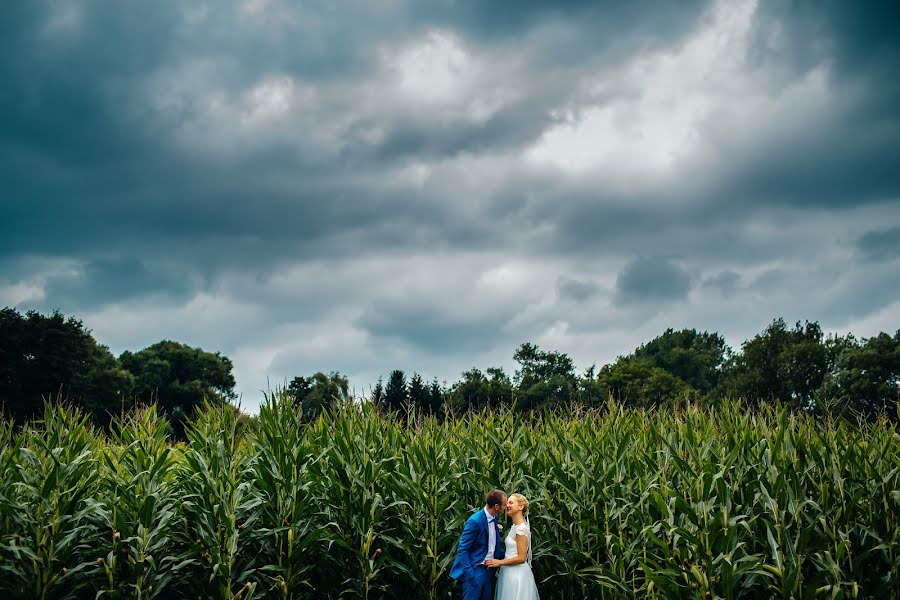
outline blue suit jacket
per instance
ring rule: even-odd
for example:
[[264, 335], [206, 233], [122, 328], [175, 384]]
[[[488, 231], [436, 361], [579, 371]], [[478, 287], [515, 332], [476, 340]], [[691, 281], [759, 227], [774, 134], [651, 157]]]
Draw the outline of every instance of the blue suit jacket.
[[[487, 516], [483, 508], [468, 518], [458, 544], [456, 558], [450, 572], [450, 576], [454, 579], [458, 579], [463, 575], [471, 575], [475, 565], [482, 564], [488, 551], [489, 535]], [[505, 548], [499, 525], [495, 519], [493, 525], [496, 529], [496, 542], [493, 558], [500, 559], [505, 558]]]

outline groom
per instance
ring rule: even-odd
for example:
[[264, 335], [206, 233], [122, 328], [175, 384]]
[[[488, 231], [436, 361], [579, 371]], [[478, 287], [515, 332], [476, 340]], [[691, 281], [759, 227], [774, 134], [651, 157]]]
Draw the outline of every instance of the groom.
[[487, 558], [505, 559], [505, 547], [500, 535], [501, 530], [496, 517], [507, 509], [507, 495], [501, 490], [493, 490], [487, 494], [484, 508], [478, 511], [468, 518], [458, 544], [456, 558], [450, 573], [451, 578], [456, 579], [462, 578], [463, 600], [491, 600], [493, 596], [493, 586], [496, 569], [486, 567], [484, 563]]

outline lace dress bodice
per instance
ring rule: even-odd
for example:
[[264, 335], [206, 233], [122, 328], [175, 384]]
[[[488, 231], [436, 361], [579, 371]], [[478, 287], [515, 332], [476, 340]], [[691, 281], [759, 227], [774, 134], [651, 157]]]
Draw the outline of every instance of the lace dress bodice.
[[540, 600], [533, 573], [530, 565], [531, 535], [530, 526], [526, 522], [519, 525], [512, 525], [505, 539], [506, 559], [519, 557], [517, 542], [518, 536], [525, 536], [527, 540], [528, 556], [528, 561], [516, 565], [504, 566], [499, 569], [496, 587], [495, 600]]
[[520, 525], [512, 525], [505, 539], [505, 558], [511, 558], [518, 557], [517, 536], [522, 535], [526, 536], [527, 541], [530, 546], [531, 540], [531, 533], [528, 523], [523, 523]]

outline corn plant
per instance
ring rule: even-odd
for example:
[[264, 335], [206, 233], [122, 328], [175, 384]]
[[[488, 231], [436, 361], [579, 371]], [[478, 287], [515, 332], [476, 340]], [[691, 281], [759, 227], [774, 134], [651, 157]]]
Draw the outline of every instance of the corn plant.
[[[187, 427], [187, 444], [178, 470], [176, 489], [181, 497], [181, 508], [185, 523], [184, 532], [188, 552], [185, 558], [197, 561], [200, 568], [189, 571], [187, 587], [196, 587], [196, 593], [219, 600], [251, 600], [257, 586], [253, 576], [258, 566], [255, 554], [251, 551], [256, 533], [254, 528], [259, 515], [260, 496], [250, 481], [249, 449], [242, 436], [239, 415], [233, 406], [207, 404], [198, 419]], [[196, 581], [189, 576], [196, 572]]]
[[[91, 558], [96, 553], [102, 507], [96, 498], [100, 471], [96, 455], [98, 437], [79, 410], [46, 403], [43, 420], [31, 423], [19, 436], [18, 442], [4, 448], [5, 457], [12, 456], [19, 472], [13, 478], [8, 470], [8, 461], [4, 466], [4, 478], [13, 485], [5, 493], [7, 529], [15, 530], [5, 536], [3, 574], [0, 587], [8, 597], [49, 599], [74, 597], [85, 584], [80, 572], [98, 566]], [[9, 496], [15, 497], [15, 505], [9, 506]]]
[[395, 471], [399, 458], [401, 435], [398, 426], [383, 423], [370, 405], [360, 410], [351, 406], [337, 414], [324, 416], [311, 425], [310, 434], [323, 450], [321, 460], [316, 462], [314, 473], [319, 485], [317, 492], [327, 524], [327, 573], [333, 574], [325, 580], [327, 587], [338, 591], [336, 595], [368, 598], [388, 590], [388, 580], [382, 576], [384, 571], [402, 572], [408, 547], [405, 540], [397, 537], [397, 531], [390, 518], [392, 509], [410, 504], [396, 493]]
[[524, 493], [530, 500], [535, 572], [542, 598], [750, 599], [879, 598], [900, 596], [900, 433], [890, 420], [857, 421], [850, 416], [810, 415], [775, 406], [748, 407], [736, 401], [712, 408], [686, 404], [663, 410], [627, 408], [611, 403], [598, 410], [551, 413], [533, 417], [502, 410], [442, 422], [409, 414], [401, 421], [368, 405], [344, 405], [304, 424], [287, 397], [269, 396], [252, 426], [230, 406], [207, 406], [189, 426], [186, 446], [168, 442], [162, 421], [148, 408], [116, 421], [108, 440], [75, 411], [48, 405], [44, 419], [16, 432], [7, 421], [0, 421], [0, 593], [9, 598], [107, 597], [274, 598], [444, 598], [456, 590], [447, 575], [464, 522], [492, 487]]
[[105, 465], [102, 483], [106, 509], [105, 537], [109, 549], [104, 562], [104, 578], [97, 597], [148, 599], [169, 596], [168, 587], [184, 567], [196, 561], [190, 558], [180, 561], [172, 552], [175, 548], [170, 531], [184, 529], [185, 525], [176, 503], [174, 477], [175, 460], [172, 449], [167, 443], [167, 422], [157, 414], [155, 405], [139, 409], [113, 422], [113, 435], [103, 454]]
[[395, 467], [395, 494], [407, 502], [396, 513], [396, 521], [403, 540], [413, 540], [415, 551], [401, 554], [402, 574], [408, 573], [404, 587], [404, 578], [398, 577], [392, 588], [404, 588], [409, 597], [433, 599], [446, 596], [448, 571], [454, 557], [453, 548], [469, 509], [465, 498], [453, 493], [462, 475], [456, 464], [460, 439], [458, 435], [444, 436], [446, 429], [432, 417], [412, 421], [413, 426], [404, 432], [403, 455]]
[[251, 462], [252, 477], [260, 498], [260, 509], [257, 527], [259, 549], [258, 555], [263, 565], [259, 570], [272, 578], [270, 585], [280, 598], [291, 599], [312, 596], [314, 591], [310, 575], [322, 550], [318, 544], [322, 531], [318, 519], [318, 499], [314, 497], [312, 469], [319, 457], [319, 449], [308, 441], [300, 412], [295, 409], [289, 396], [282, 393], [267, 396], [260, 410], [257, 434], [253, 440], [254, 455]]

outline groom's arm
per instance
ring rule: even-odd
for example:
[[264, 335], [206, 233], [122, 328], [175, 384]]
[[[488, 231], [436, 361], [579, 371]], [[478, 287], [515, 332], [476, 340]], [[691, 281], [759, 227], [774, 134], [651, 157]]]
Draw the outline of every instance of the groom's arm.
[[457, 554], [464, 571], [465, 576], [473, 576], [473, 566], [470, 551], [472, 546], [477, 539], [478, 529], [474, 519], [468, 519], [466, 523], [458, 545]]

